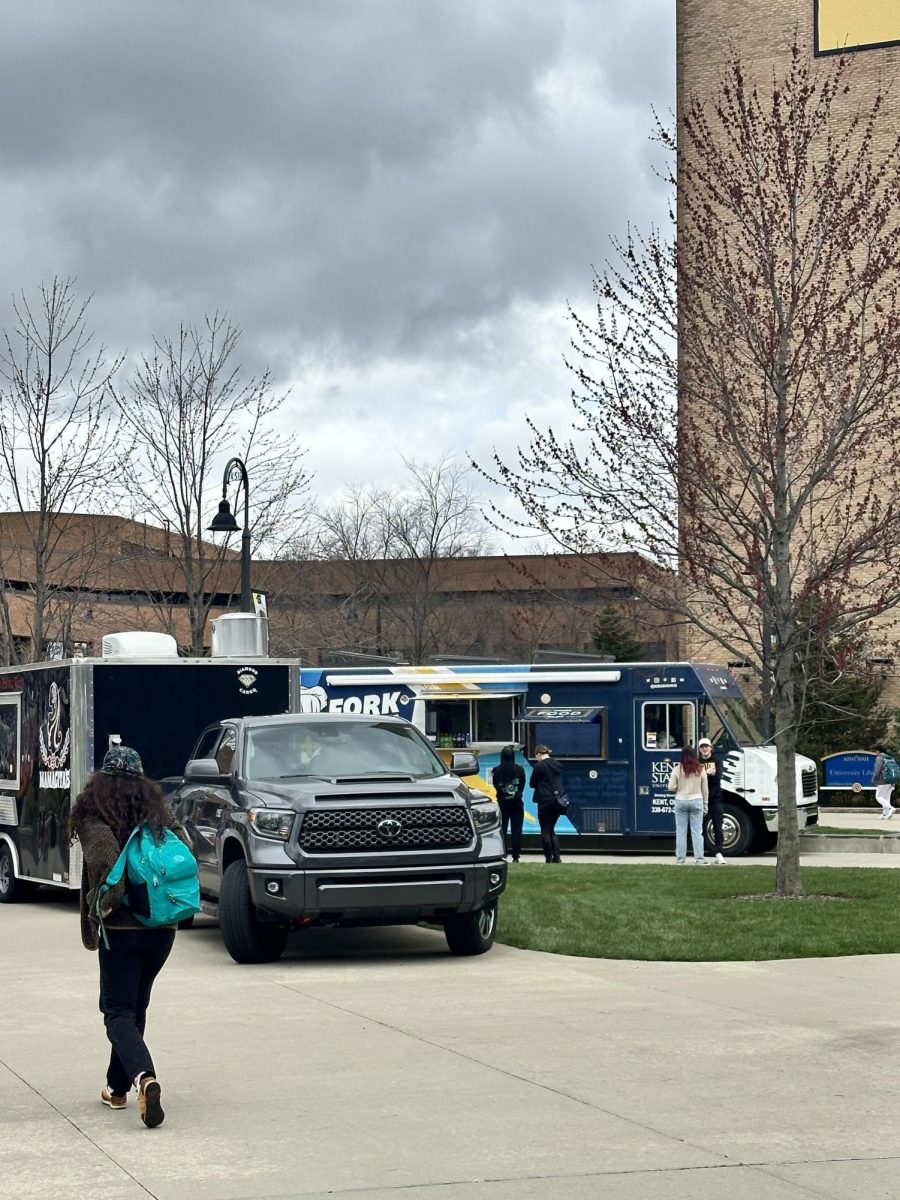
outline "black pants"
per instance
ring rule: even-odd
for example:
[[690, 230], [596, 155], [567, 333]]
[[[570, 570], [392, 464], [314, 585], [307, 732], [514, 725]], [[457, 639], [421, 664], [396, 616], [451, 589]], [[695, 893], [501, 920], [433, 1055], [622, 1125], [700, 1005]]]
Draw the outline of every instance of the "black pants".
[[128, 1092], [139, 1073], [155, 1074], [153, 1062], [143, 1037], [152, 986], [171, 951], [176, 933], [174, 928], [140, 930], [108, 929], [109, 950], [101, 943], [99, 950], [100, 980], [100, 1008], [112, 1050], [107, 1075], [107, 1087], [113, 1094], [122, 1095]]
[[714, 852], [718, 854], [722, 853], [723, 845], [723, 809], [721, 800], [709, 800], [708, 809], [713, 831]]
[[538, 816], [541, 834], [541, 839], [546, 862], [561, 862], [559, 840], [555, 833], [555, 825], [561, 811], [554, 801], [553, 803], [538, 807]]
[[[501, 830], [503, 838], [504, 853], [510, 853], [514, 859], [520, 858], [524, 815], [524, 805], [522, 801], [501, 801], [499, 804], [501, 816]], [[509, 825], [509, 833], [506, 832]]]

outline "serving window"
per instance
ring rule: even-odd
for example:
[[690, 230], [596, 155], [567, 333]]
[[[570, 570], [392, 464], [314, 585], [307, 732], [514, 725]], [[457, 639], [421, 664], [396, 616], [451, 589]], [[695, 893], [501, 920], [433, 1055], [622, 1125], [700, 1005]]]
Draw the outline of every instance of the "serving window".
[[607, 756], [607, 709], [595, 707], [591, 708], [526, 709], [520, 720], [525, 731], [526, 755], [533, 759], [537, 745], [547, 745], [556, 759], [604, 760]]
[[465, 745], [471, 743], [511, 743], [514, 737], [513, 726], [515, 698], [510, 696], [497, 697], [465, 698], [426, 701], [426, 734], [439, 745]]
[[0, 789], [18, 789], [20, 780], [21, 710], [21, 699], [19, 695], [0, 696]]

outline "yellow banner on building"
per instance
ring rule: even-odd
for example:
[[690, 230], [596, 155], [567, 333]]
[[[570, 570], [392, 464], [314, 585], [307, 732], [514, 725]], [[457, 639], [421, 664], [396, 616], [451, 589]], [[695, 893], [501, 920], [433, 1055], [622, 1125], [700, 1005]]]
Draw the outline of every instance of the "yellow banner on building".
[[816, 0], [816, 53], [821, 54], [835, 53], [843, 50], [855, 50], [900, 43], [900, 2], [896, 0]]

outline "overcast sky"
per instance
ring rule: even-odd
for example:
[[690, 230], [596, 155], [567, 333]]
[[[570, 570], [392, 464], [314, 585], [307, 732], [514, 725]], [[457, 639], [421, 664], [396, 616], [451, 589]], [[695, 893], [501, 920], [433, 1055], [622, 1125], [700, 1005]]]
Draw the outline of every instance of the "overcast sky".
[[9, 296], [56, 274], [77, 276], [80, 293], [93, 293], [89, 322], [111, 349], [137, 351], [218, 307], [244, 329], [242, 357], [250, 371], [268, 363], [280, 386], [292, 388], [286, 418], [303, 432], [319, 495], [332, 498], [346, 483], [389, 483], [398, 477], [400, 452], [428, 459], [450, 450], [486, 461], [493, 446], [509, 454], [524, 437], [524, 413], [564, 423], [571, 383], [561, 359], [569, 341], [564, 307], [590, 305], [592, 265], [603, 260], [610, 234], [662, 218], [665, 197], [652, 171], [651, 109], [670, 110], [674, 99], [674, 2], [668, 0], [130, 0], [0, 0], [4, 16], [0, 55], [0, 180], [3, 324]]

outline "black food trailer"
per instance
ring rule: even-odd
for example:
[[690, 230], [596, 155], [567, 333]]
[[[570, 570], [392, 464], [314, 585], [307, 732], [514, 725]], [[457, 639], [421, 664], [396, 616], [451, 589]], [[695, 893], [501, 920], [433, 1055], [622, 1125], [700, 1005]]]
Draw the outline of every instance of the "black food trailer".
[[180, 784], [184, 767], [199, 735], [207, 724], [227, 718], [294, 712], [299, 708], [299, 661], [261, 657], [178, 658], [174, 641], [165, 635], [125, 634], [103, 639], [110, 656], [54, 661], [0, 669], [0, 903], [23, 898], [39, 884], [71, 889], [80, 887], [81, 859], [79, 845], [69, 846], [67, 831], [70, 805], [112, 744], [120, 742], [138, 749], [147, 774], [169, 788]]

